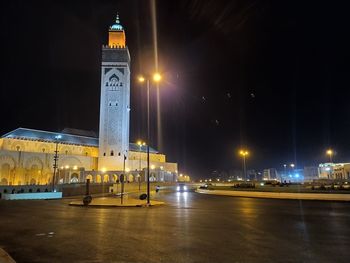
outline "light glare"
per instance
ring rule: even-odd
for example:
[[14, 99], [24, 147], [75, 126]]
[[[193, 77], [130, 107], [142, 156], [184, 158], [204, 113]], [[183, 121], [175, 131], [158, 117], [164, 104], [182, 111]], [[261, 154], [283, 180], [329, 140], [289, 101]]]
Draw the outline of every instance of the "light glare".
[[153, 76], [153, 80], [156, 82], [159, 82], [161, 79], [161, 75], [159, 73], [155, 73]]

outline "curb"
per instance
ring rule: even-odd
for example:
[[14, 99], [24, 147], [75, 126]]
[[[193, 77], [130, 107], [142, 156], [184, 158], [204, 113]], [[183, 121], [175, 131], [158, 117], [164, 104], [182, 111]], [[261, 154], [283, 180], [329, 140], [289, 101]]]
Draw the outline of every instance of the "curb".
[[276, 199], [293, 200], [304, 200], [327, 201], [335, 201], [350, 202], [350, 194], [322, 194], [317, 193], [313, 194], [309, 193], [286, 193], [264, 192], [240, 191], [218, 190], [208, 190], [196, 189], [196, 193], [212, 195], [225, 196], [239, 197], [256, 198]]
[[4, 249], [0, 248], [0, 263], [16, 263], [16, 262]]
[[145, 203], [143, 205], [142, 203], [134, 204], [90, 204], [86, 206], [80, 201], [74, 201], [76, 202], [71, 202], [70, 201], [69, 206], [90, 207], [99, 208], [107, 207], [112, 208], [110, 207], [117, 208], [124, 208], [137, 207], [141, 207], [158, 206], [166, 204], [164, 203], [166, 202], [157, 201], [154, 203], [151, 202], [150, 206]]

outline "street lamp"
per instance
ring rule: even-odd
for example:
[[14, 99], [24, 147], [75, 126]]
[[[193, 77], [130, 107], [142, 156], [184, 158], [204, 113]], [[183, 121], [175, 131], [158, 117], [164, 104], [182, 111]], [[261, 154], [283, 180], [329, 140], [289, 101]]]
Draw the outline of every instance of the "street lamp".
[[[141, 154], [142, 146], [145, 146], [146, 145], [144, 141], [143, 143], [140, 139], [137, 143], [139, 146], [139, 172], [140, 173], [142, 168], [141, 167]], [[140, 190], [141, 182], [141, 178], [140, 174], [139, 174], [138, 178], [139, 188], [139, 192]]]
[[[144, 82], [146, 81], [147, 87], [147, 143], [148, 141], [147, 146], [147, 204], [149, 207], [150, 203], [150, 160], [149, 155], [150, 135], [150, 79], [148, 76], [147, 79], [143, 76], [139, 76], [138, 78], [139, 82], [143, 83]], [[159, 73], [155, 73], [154, 75], [153, 73], [153, 81], [156, 82], [160, 82], [161, 78], [161, 76]]]
[[247, 179], [246, 170], [246, 156], [250, 155], [248, 154], [250, 153], [246, 150], [240, 150], [239, 154], [242, 156], [243, 166], [243, 174], [246, 182]]
[[146, 144], [146, 143], [141, 141], [140, 139], [138, 142], [137, 140], [137, 144], [139, 147], [139, 169], [141, 172], [141, 156], [142, 146], [145, 146]]
[[328, 154], [329, 156], [330, 163], [334, 162], [332, 161], [332, 157], [334, 153], [332, 149], [328, 149], [326, 152], [327, 156]]
[[53, 138], [55, 138], [55, 145], [56, 143], [54, 154], [55, 152], [54, 157], [54, 164], [53, 166], [54, 170], [52, 184], [52, 190], [54, 193], [55, 189], [54, 190], [55, 182], [56, 173], [58, 158], [59, 158], [58, 153], [58, 147], [59, 139], [63, 138], [62, 137], [61, 135], [57, 135]]
[[[284, 176], [286, 177], [287, 176], [286, 173], [287, 164], [282, 165], [284, 166]], [[283, 180], [282, 176], [281, 175], [281, 184]]]
[[126, 167], [125, 169], [125, 163], [127, 158], [126, 153], [127, 155], [127, 150], [124, 150], [121, 154], [119, 151], [118, 155], [120, 156], [123, 155], [123, 173], [121, 177], [120, 175], [121, 187], [121, 204], [123, 204], [124, 187], [124, 183], [126, 178], [125, 171]]

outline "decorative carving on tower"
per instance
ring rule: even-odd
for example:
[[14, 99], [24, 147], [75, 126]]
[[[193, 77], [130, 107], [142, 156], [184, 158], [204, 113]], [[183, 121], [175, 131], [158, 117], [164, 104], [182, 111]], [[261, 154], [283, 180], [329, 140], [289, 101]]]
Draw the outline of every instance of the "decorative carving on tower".
[[101, 83], [100, 119], [99, 146], [98, 170], [121, 171], [123, 168], [123, 155], [127, 155], [129, 144], [129, 127], [130, 95], [130, 55], [126, 43], [125, 32], [123, 27], [120, 23], [119, 17], [117, 14], [116, 23], [109, 28], [109, 36], [108, 45], [102, 47]]

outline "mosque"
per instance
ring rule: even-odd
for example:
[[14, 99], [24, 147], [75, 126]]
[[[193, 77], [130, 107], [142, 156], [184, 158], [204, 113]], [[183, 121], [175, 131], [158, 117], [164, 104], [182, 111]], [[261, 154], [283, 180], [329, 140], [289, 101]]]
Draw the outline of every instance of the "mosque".
[[[23, 128], [18, 128], [3, 135], [0, 139], [0, 185], [40, 185], [51, 184], [54, 177], [54, 166], [56, 166], [55, 173], [55, 183], [61, 184], [66, 183], [79, 183], [84, 182], [88, 179], [94, 183], [112, 183], [120, 179], [120, 175], [125, 171], [126, 181], [146, 181], [145, 175], [147, 170], [147, 146], [141, 143], [129, 143], [130, 101], [130, 56], [126, 41], [125, 32], [117, 14], [116, 22], [109, 29], [108, 45], [102, 46], [101, 85], [100, 114], [99, 132], [98, 136], [93, 132], [67, 128], [58, 133], [54, 132]], [[178, 181], [177, 163], [166, 162], [166, 156], [150, 147], [150, 181], [169, 182]]]

